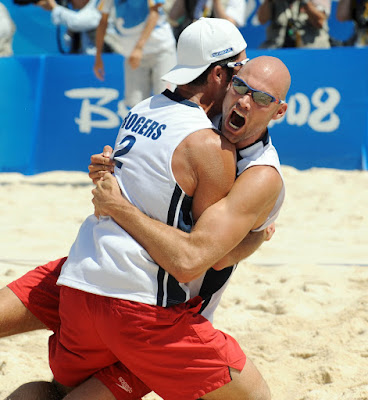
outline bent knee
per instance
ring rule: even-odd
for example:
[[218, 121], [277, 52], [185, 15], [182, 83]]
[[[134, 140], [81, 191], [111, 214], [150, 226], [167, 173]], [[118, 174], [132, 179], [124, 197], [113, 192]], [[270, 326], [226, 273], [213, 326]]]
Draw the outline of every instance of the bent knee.
[[259, 371], [250, 359], [248, 359], [242, 371], [231, 370], [232, 382], [236, 383], [236, 391], [238, 392], [238, 396], [235, 396], [234, 399], [245, 400], [271, 400], [271, 393], [268, 385], [263, 377]]
[[39, 329], [44, 329], [45, 325], [30, 312], [12, 290], [7, 287], [0, 289], [0, 337], [4, 337]]

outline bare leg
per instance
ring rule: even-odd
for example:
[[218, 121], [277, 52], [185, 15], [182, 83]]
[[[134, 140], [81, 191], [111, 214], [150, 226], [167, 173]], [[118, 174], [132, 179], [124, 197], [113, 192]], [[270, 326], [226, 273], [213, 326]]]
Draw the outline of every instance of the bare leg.
[[4, 337], [20, 333], [41, 329], [46, 329], [46, 326], [31, 313], [18, 298], [8, 287], [0, 288], [0, 337]]
[[7, 397], [3, 400], [60, 400], [64, 398], [65, 392], [59, 390], [59, 387], [53, 382], [47, 382], [39, 381], [37, 382], [31, 382], [24, 384], [17, 389]]
[[224, 386], [209, 393], [202, 397], [203, 400], [240, 400], [238, 399], [247, 400], [271, 400], [271, 394], [267, 384], [259, 372], [250, 359], [247, 359], [245, 366], [241, 372], [231, 369], [231, 373], [232, 381]]
[[100, 381], [96, 378], [92, 377], [80, 385], [67, 395], [63, 400], [89, 400], [93, 398], [100, 400], [115, 400], [114, 396], [106, 386]]

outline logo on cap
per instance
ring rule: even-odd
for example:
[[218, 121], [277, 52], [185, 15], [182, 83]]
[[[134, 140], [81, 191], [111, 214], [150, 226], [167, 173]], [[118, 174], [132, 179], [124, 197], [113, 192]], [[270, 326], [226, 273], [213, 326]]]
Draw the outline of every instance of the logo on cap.
[[233, 52], [233, 48], [231, 47], [229, 48], [228, 48], [224, 50], [218, 52], [212, 53], [211, 57], [218, 57], [231, 52], [232, 50]]

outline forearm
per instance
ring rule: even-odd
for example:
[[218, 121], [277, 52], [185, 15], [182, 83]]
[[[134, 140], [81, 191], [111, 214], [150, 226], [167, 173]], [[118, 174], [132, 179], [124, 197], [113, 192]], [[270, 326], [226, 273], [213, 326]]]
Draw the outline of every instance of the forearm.
[[257, 14], [260, 24], [262, 24], [262, 25], [269, 21], [271, 18], [271, 0], [263, 0], [265, 1], [261, 4], [260, 5], [258, 9]]
[[230, 21], [234, 24], [236, 25], [236, 21], [228, 16], [223, 5], [220, 0], [214, 0], [213, 3], [213, 9], [215, 17], [218, 18], [226, 19]]
[[218, 262], [213, 266], [214, 269], [219, 270], [235, 264], [248, 257], [254, 253], [262, 244], [265, 240], [265, 230], [260, 232], [249, 232], [248, 234], [241, 243]]
[[101, 57], [104, 44], [104, 39], [107, 27], [108, 21], [108, 14], [102, 14], [102, 16], [100, 20], [100, 22], [96, 30], [96, 57]]
[[159, 17], [159, 15], [158, 6], [156, 6], [152, 8], [151, 7], [150, 11], [146, 24], [142, 32], [140, 37], [137, 42], [135, 46], [136, 50], [137, 49], [143, 50], [144, 46], [149, 38], [158, 21]]
[[109, 214], [115, 221], [119, 225], [132, 236], [135, 240], [141, 244], [150, 255], [156, 263], [173, 276], [180, 282], [187, 282], [194, 279], [202, 274], [206, 269], [202, 269], [197, 267], [195, 272], [195, 255], [190, 246], [190, 237], [187, 233], [168, 225], [150, 218], [128, 202], [115, 202], [109, 208]]
[[[251, 234], [237, 250], [232, 249], [243, 240], [243, 234], [235, 234], [231, 223], [221, 223], [218, 212], [214, 213], [205, 211], [202, 217], [197, 223], [190, 234], [152, 219], [124, 200], [120, 202], [115, 200], [112, 204], [104, 207], [108, 208], [108, 214], [138, 242], [142, 245], [158, 265], [175, 277], [180, 282], [189, 282], [199, 277], [211, 267], [216, 264], [224, 267], [232, 265], [253, 253], [263, 242], [263, 234]], [[222, 264], [217, 264], [221, 257], [230, 252], [234, 250], [220, 262]]]
[[309, 2], [304, 3], [304, 10], [307, 14], [309, 18], [309, 21], [311, 24], [313, 26], [320, 29], [322, 28], [324, 23], [327, 18], [327, 17], [324, 11], [319, 10], [315, 4], [314, 5], [312, 1], [307, 1]]

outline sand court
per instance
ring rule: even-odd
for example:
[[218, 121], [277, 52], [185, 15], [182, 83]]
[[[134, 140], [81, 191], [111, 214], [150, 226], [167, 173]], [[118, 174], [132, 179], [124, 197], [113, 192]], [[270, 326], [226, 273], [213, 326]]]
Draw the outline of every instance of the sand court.
[[[301, 171], [284, 165], [283, 170], [286, 183], [286, 200], [276, 225], [276, 233], [270, 242], [265, 243], [259, 251], [239, 265], [215, 315], [215, 326], [230, 333], [239, 341], [246, 353], [255, 363], [268, 381], [275, 400], [363, 400], [368, 398], [368, 172], [325, 169], [313, 169]], [[86, 173], [56, 171], [27, 177], [19, 174], [0, 174], [0, 197], [2, 206], [0, 210], [0, 287], [40, 264], [67, 255], [84, 218], [93, 212], [91, 191], [93, 187]], [[0, 398], [2, 399], [21, 384], [33, 380], [50, 380], [51, 374], [47, 360], [47, 330], [0, 339]], [[156, 400], [161, 399], [152, 393], [145, 399]]]

